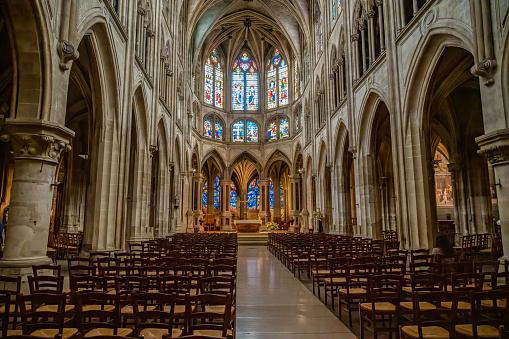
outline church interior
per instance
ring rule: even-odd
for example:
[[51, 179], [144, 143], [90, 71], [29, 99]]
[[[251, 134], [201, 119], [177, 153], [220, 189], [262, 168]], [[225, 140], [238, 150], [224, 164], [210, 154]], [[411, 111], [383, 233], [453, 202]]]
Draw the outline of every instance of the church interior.
[[2, 337], [25, 338], [337, 338], [409, 338], [414, 339], [509, 338], [509, 76], [509, 0], [0, 0], [0, 316]]

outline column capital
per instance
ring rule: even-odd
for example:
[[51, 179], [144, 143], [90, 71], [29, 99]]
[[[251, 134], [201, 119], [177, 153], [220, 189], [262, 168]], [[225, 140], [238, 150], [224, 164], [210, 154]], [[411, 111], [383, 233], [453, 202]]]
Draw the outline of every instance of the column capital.
[[10, 142], [13, 148], [15, 159], [26, 159], [39, 160], [58, 164], [62, 152], [71, 150], [70, 139], [75, 136], [73, 131], [62, 125], [43, 120], [29, 120], [7, 119], [4, 129], [0, 137], [0, 141], [5, 142]]
[[476, 138], [476, 141], [480, 148], [477, 153], [480, 155], [485, 156], [490, 163], [494, 166], [505, 164], [509, 162], [509, 129], [504, 129], [491, 132]]

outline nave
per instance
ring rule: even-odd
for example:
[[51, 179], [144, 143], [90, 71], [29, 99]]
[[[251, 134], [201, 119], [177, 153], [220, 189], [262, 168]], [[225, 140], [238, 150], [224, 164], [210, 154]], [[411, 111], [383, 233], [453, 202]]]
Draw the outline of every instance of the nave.
[[352, 333], [321, 301], [263, 246], [239, 246], [237, 274], [237, 298], [236, 339], [259, 339], [263, 338], [284, 339], [310, 339], [315, 338], [326, 339], [333, 338], [354, 339], [355, 337]]

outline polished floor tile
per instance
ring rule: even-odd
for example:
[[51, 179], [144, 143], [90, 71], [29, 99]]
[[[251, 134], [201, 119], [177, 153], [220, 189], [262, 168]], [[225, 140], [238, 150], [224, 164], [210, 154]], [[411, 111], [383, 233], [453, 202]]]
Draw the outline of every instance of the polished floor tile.
[[306, 339], [317, 338], [324, 339], [335, 338], [356, 339], [355, 335], [317, 298], [275, 258], [274, 258], [264, 246], [240, 246], [238, 260], [236, 338], [241, 339], [260, 339], [264, 338], [279, 339]]

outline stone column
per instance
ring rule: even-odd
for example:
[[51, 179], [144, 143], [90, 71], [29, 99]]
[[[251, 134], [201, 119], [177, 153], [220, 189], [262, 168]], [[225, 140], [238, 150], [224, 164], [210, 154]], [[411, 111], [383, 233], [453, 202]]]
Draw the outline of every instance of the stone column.
[[501, 260], [509, 260], [509, 171], [509, 129], [505, 129], [491, 132], [476, 138], [476, 142], [480, 147], [479, 154], [484, 155], [491, 164], [494, 170], [498, 201], [501, 230], [503, 252], [504, 254]]
[[[46, 256], [52, 207], [53, 187], [55, 181], [56, 169], [62, 152], [70, 150], [69, 142], [75, 133], [61, 125], [45, 121], [19, 121], [8, 119], [5, 128], [4, 133], [0, 138], [4, 142], [11, 142], [14, 153], [14, 172], [11, 193], [9, 220], [5, 244], [4, 255], [0, 262], [0, 273], [12, 275], [26, 274], [33, 264], [46, 264], [52, 261]], [[12, 268], [8, 272], [6, 268]]]
[[361, 40], [362, 62], [363, 70], [362, 75], [366, 72], [368, 67], [366, 61], [366, 43], [365, 45], [366, 39], [366, 26], [364, 20], [360, 20], [359, 23], [359, 30], [361, 31], [360, 36], [361, 34]]
[[368, 38], [369, 50], [370, 64], [374, 62], [375, 60], [375, 52], [374, 35], [375, 37], [374, 28], [374, 11], [372, 10], [367, 13], [368, 23]]
[[298, 219], [299, 211], [296, 210], [297, 206], [297, 191], [296, 191], [298, 187], [299, 177], [298, 175], [294, 175], [289, 177], [289, 195], [288, 193], [289, 198], [287, 202], [288, 206], [287, 205], [287, 210], [289, 213], [289, 220], [293, 219], [294, 221], [293, 225], [291, 225], [292, 231], [296, 228], [298, 228]]
[[270, 207], [269, 204], [269, 190], [270, 180], [266, 179], [262, 179], [259, 181], [260, 189], [260, 207], [259, 216], [262, 222], [260, 229], [261, 233], [263, 231], [267, 231], [267, 225], [269, 214], [268, 212]]
[[357, 33], [353, 34], [352, 34], [351, 38], [351, 42], [353, 43], [353, 50], [355, 51], [355, 55], [358, 57], [354, 57], [354, 65], [355, 71], [354, 70], [355, 77], [354, 81], [355, 80], [359, 79], [361, 74], [360, 71], [360, 67], [358, 53], [359, 34]]
[[381, 48], [381, 52], [385, 51], [385, 42], [384, 33], [383, 14], [383, 1], [381, 0], [375, 0], [375, 3], [378, 9], [378, 15], [379, 31]]
[[[193, 209], [191, 212], [193, 217], [193, 221], [188, 226], [188, 228], [193, 228], [193, 225], [201, 231], [205, 230], [204, 229], [202, 224], [201, 226], [199, 221], [203, 219], [203, 214], [201, 206], [201, 201], [203, 185], [203, 177], [199, 175], [192, 177], [192, 182], [193, 198], [193, 205], [189, 208]], [[195, 232], [192, 229], [191, 232]]]
[[273, 208], [273, 220], [277, 220], [277, 222], [281, 222], [281, 208], [280, 197], [281, 193], [280, 186], [280, 178], [278, 177], [274, 177], [276, 178], [272, 178], [273, 182], [274, 207]]
[[308, 197], [307, 190], [307, 181], [303, 171], [302, 174], [302, 185], [301, 189], [302, 195], [302, 208], [301, 213], [303, 221], [302, 225], [303, 231], [304, 232], [309, 232], [310, 225], [309, 224], [309, 213], [307, 207], [308, 202], [307, 195]]
[[231, 217], [232, 219], [231, 208], [230, 194], [231, 186], [231, 180], [225, 179], [220, 179], [221, 193], [220, 205], [221, 209], [221, 226], [223, 231], [232, 231], [232, 224]]

